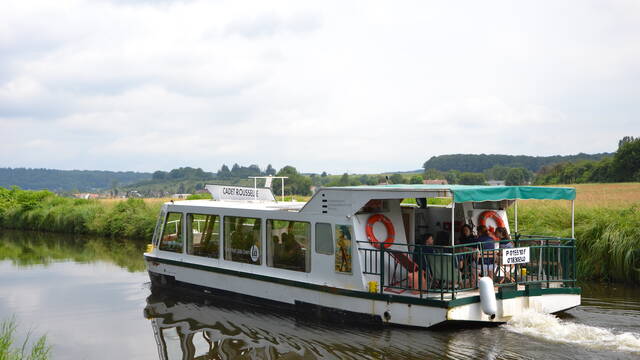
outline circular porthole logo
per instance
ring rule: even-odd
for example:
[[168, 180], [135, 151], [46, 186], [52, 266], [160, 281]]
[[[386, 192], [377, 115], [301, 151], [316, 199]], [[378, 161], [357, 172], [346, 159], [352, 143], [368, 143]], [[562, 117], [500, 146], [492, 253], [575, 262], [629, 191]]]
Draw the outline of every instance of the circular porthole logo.
[[253, 245], [250, 250], [250, 255], [251, 259], [253, 262], [257, 262], [259, 258], [259, 254], [260, 255], [258, 247], [255, 245]]

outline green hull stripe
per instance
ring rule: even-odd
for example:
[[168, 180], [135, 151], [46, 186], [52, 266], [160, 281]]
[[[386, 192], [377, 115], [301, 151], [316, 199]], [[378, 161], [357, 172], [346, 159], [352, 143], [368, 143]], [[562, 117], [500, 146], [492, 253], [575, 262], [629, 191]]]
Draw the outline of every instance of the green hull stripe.
[[[221, 268], [166, 259], [145, 255], [145, 259], [148, 261], [161, 263], [228, 275], [284, 285], [329, 293], [333, 294], [367, 299], [372, 300], [428, 306], [447, 309], [459, 306], [480, 302], [480, 296], [474, 296], [449, 300], [442, 300], [423, 298], [424, 299], [410, 297], [350, 290], [285, 279]], [[540, 290], [540, 295], [555, 294], [580, 294], [580, 288], [553, 288], [549, 289], [536, 289], [536, 296]], [[497, 299], [503, 299], [521, 296], [526, 296], [525, 291], [516, 291], [496, 294]]]

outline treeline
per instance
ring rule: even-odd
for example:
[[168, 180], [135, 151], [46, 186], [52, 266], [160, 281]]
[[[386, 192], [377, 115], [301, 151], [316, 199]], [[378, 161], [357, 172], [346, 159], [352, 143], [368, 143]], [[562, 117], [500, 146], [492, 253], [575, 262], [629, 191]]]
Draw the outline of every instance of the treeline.
[[535, 183], [540, 185], [551, 184], [597, 183], [610, 182], [625, 182], [640, 181], [640, 138], [636, 138], [628, 136], [619, 141], [618, 150], [614, 153], [613, 157], [608, 157], [598, 161], [581, 161], [574, 163], [564, 162], [543, 167], [536, 176]]
[[[134, 193], [143, 197], [159, 197], [177, 194], [203, 192], [206, 184], [221, 184], [245, 186], [253, 186], [253, 181], [248, 178], [252, 176], [287, 176], [288, 178], [285, 183], [285, 194], [290, 195], [310, 195], [312, 184], [308, 176], [300, 174], [295, 167], [286, 166], [278, 171], [270, 164], [263, 170], [257, 165], [243, 166], [235, 164], [230, 168], [224, 163], [216, 173], [206, 172], [202, 168], [183, 167], [167, 171], [158, 171], [154, 172], [151, 179], [133, 184], [120, 189], [120, 193], [130, 194]], [[281, 182], [274, 181], [273, 186], [274, 192], [279, 194], [281, 190]]]
[[38, 190], [45, 189], [56, 191], [70, 191], [74, 190], [83, 191], [93, 191], [97, 189], [105, 189], [120, 185], [127, 185], [151, 178], [151, 174], [138, 172], [121, 172], [89, 170], [65, 170], [43, 169], [21, 168], [0, 168], [0, 186], [5, 187], [18, 186], [24, 189]]
[[461, 172], [481, 173], [497, 165], [510, 168], [524, 168], [533, 172], [537, 172], [544, 166], [562, 162], [574, 162], [584, 160], [600, 160], [606, 157], [611, 157], [611, 153], [588, 154], [580, 153], [576, 155], [563, 156], [559, 155], [551, 156], [502, 155], [492, 154], [456, 154], [433, 156], [422, 165], [425, 170], [433, 169], [443, 171], [455, 170]]

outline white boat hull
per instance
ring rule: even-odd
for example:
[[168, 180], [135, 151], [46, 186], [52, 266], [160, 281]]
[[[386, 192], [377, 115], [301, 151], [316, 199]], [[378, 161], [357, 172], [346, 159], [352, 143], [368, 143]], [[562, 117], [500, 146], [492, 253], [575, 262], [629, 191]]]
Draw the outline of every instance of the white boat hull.
[[254, 274], [239, 274], [233, 271], [201, 266], [194, 268], [192, 264], [169, 261], [146, 254], [148, 269], [152, 279], [173, 279], [180, 284], [195, 286], [205, 293], [218, 293], [232, 301], [236, 300], [235, 294], [255, 300], [262, 300], [267, 303], [278, 304], [297, 311], [320, 313], [330, 313], [346, 322], [353, 320], [363, 320], [388, 324], [419, 327], [429, 327], [451, 321], [473, 321], [491, 323], [507, 322], [510, 318], [530, 308], [547, 313], [554, 313], [572, 308], [580, 304], [579, 289], [568, 288], [566, 293], [561, 293], [563, 289], [552, 289], [555, 293], [547, 294], [539, 289], [537, 294], [531, 295], [523, 291], [507, 296], [497, 297], [497, 315], [492, 319], [482, 312], [479, 297], [473, 294], [461, 294], [458, 299], [445, 301], [415, 297], [363, 292], [359, 290], [340, 289], [318, 284], [296, 282]]

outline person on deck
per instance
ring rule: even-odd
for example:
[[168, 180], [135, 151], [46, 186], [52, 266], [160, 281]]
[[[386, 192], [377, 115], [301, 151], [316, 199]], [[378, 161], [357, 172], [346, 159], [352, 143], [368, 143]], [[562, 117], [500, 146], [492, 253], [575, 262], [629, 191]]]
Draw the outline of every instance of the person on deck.
[[458, 244], [468, 244], [476, 242], [476, 238], [473, 233], [471, 225], [467, 224], [463, 224], [460, 230], [460, 235], [458, 239]]
[[[463, 252], [467, 254], [457, 256], [458, 267], [466, 280], [464, 287], [475, 287], [477, 275], [476, 273], [477, 265], [476, 255], [468, 252], [474, 252], [478, 250], [477, 246], [456, 247], [456, 252]], [[455, 245], [463, 245], [476, 243], [477, 239], [473, 233], [472, 226], [468, 224], [463, 224], [460, 230], [460, 235]]]
[[[419, 254], [422, 253], [423, 255], [427, 254], [431, 254], [435, 252], [434, 246], [434, 239], [432, 234], [426, 234], [425, 236], [417, 240], [416, 245], [417, 245], [414, 249], [413, 255], [413, 259], [416, 264], [420, 262]], [[423, 257], [422, 264], [423, 269], [427, 269], [426, 257]]]
[[[498, 239], [500, 249], [510, 248], [514, 248], [514, 244], [511, 240], [509, 233], [505, 227], [499, 227], [495, 229], [495, 234]], [[498, 252], [499, 263], [501, 264], [500, 268], [500, 272], [498, 275], [502, 274], [502, 279], [498, 282], [503, 283], [506, 281], [512, 281], [512, 274], [514, 271], [514, 265], [504, 265], [502, 262], [502, 251]]]
[[497, 227], [495, 231], [495, 235], [498, 239], [499, 243], [499, 248], [514, 248], [514, 246], [513, 242], [512, 242], [509, 234], [505, 227]]
[[476, 241], [480, 243], [481, 252], [479, 256], [480, 258], [478, 271], [479, 270], [483, 276], [493, 277], [494, 257], [495, 256], [494, 251], [496, 247], [494, 240], [489, 234], [488, 228], [484, 225], [480, 225], [477, 227], [478, 237]]

